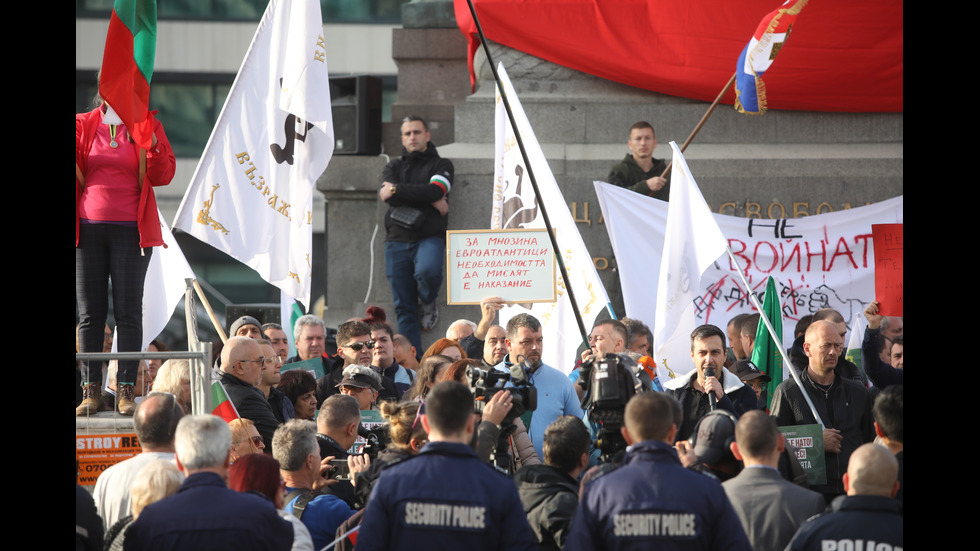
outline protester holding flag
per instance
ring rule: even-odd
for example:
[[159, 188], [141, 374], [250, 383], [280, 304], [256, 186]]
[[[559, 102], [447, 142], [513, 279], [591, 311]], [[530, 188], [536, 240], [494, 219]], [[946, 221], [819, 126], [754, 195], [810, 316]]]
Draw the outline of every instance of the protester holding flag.
[[[149, 110], [149, 94], [155, 58], [156, 32], [156, 0], [116, 0], [110, 19], [94, 110], [76, 116], [76, 296], [79, 312], [79, 348], [81, 353], [102, 351], [103, 331], [108, 311], [108, 281], [112, 281], [114, 314], [117, 332], [116, 345], [119, 352], [138, 352], [144, 349], [142, 322], [143, 287], [153, 248], [165, 244], [152, 187], [170, 184], [175, 172], [175, 156], [161, 124]], [[120, 414], [132, 416], [135, 411], [134, 391], [139, 360], [121, 360], [119, 364], [116, 406]], [[91, 415], [101, 409], [101, 368], [91, 369], [87, 362], [82, 363], [83, 402], [76, 408], [76, 415]]]
[[[142, 348], [142, 307], [144, 280], [153, 247], [162, 245], [163, 241], [153, 187], [169, 184], [175, 173], [175, 156], [160, 122], [154, 119], [151, 148], [143, 150], [135, 142], [128, 127], [109, 104], [97, 97], [99, 106], [90, 112], [76, 115], [76, 295], [79, 311], [79, 340], [81, 352], [101, 352], [108, 309], [108, 281], [112, 281], [114, 314], [117, 332], [117, 347], [120, 352], [139, 352]], [[117, 410], [124, 415], [132, 415], [135, 410], [134, 389], [139, 361], [122, 359], [119, 363]], [[76, 415], [91, 415], [101, 409], [102, 369], [89, 369], [88, 361], [82, 364], [83, 403], [76, 409]]]

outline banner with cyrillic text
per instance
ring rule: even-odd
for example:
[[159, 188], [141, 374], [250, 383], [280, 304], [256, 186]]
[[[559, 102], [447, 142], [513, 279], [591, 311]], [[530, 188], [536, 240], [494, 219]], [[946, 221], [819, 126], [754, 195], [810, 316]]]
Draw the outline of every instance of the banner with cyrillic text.
[[[727, 253], [719, 257], [703, 275], [701, 288], [695, 300], [695, 322], [687, 331], [700, 324], [714, 324], [724, 330], [729, 320], [737, 314], [754, 312], [748, 293], [756, 294], [761, 304], [769, 275], [773, 277], [779, 290], [783, 319], [783, 347], [792, 345], [796, 321], [825, 307], [836, 309], [849, 321], [875, 297], [872, 224], [903, 223], [904, 196], [889, 200], [857, 208], [793, 219], [759, 219], [713, 214], [735, 257], [747, 276], [749, 288], [745, 287]], [[594, 184], [616, 259], [627, 316], [642, 320], [653, 328], [657, 302], [655, 277], [659, 274], [668, 208], [668, 203], [599, 181]], [[659, 375], [664, 381], [689, 373], [694, 367], [689, 355], [682, 354], [666, 359], [656, 358]]]
[[557, 296], [555, 259], [547, 231], [543, 229], [521, 230], [476, 230], [447, 232], [447, 291], [449, 304], [477, 304], [489, 294], [501, 297], [506, 303], [554, 302]]
[[823, 427], [817, 423], [810, 425], [794, 425], [777, 427], [784, 436], [788, 447], [792, 447], [795, 456], [806, 474], [808, 485], [827, 485], [826, 458], [823, 439]]

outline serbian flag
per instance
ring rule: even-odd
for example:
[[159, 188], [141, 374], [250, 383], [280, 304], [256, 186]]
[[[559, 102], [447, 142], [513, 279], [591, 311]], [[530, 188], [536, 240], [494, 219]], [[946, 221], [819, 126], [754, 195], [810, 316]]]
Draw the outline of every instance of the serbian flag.
[[739, 112], [749, 114], [763, 114], [766, 110], [766, 91], [762, 76], [768, 69], [786, 41], [797, 16], [809, 0], [787, 0], [782, 6], [764, 17], [757, 28], [752, 38], [743, 50], [739, 57], [736, 69], [736, 96], [735, 107]]
[[211, 413], [223, 419], [227, 422], [241, 417], [220, 381], [213, 381], [211, 388], [211, 401], [213, 408]]
[[149, 103], [150, 84], [154, 67], [157, 19], [156, 0], [115, 0], [106, 39], [98, 92], [121, 118], [139, 147], [147, 150], [152, 146], [153, 128], [153, 118], [148, 109]]

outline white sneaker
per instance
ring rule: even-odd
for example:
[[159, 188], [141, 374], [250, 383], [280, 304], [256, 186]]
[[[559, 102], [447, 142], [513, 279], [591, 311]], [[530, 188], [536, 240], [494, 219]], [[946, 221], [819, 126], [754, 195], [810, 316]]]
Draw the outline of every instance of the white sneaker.
[[430, 330], [438, 324], [439, 313], [436, 301], [431, 302], [433, 303], [423, 303], [421, 306], [421, 312], [420, 316], [421, 328], [424, 330]]

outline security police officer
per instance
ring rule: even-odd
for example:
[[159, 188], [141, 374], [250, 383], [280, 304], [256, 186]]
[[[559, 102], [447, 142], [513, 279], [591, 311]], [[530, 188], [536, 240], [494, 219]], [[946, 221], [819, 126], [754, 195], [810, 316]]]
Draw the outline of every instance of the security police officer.
[[460, 383], [449, 381], [435, 385], [428, 394], [420, 420], [428, 433], [429, 441], [418, 454], [388, 467], [378, 479], [364, 515], [357, 542], [358, 551], [413, 549], [464, 549], [468, 551], [515, 549], [535, 550], [538, 544], [531, 532], [514, 482], [480, 460], [470, 446], [474, 432], [473, 398], [468, 388]]
[[571, 532], [567, 538], [566, 551], [601, 549], [627, 550], [653, 548], [671, 550], [752, 550], [739, 520], [718, 480], [683, 468], [672, 446], [681, 416], [680, 404], [666, 393], [648, 392], [635, 395], [626, 406], [623, 436], [630, 445], [621, 467], [591, 482], [585, 489]]

